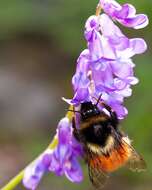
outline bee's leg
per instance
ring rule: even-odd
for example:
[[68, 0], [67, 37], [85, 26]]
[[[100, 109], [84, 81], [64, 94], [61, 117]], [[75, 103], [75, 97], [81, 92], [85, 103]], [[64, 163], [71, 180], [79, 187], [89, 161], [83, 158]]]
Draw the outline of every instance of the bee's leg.
[[76, 140], [80, 141], [80, 133], [78, 129], [76, 127], [75, 117], [73, 117], [72, 120], [72, 122], [73, 134], [76, 139]]

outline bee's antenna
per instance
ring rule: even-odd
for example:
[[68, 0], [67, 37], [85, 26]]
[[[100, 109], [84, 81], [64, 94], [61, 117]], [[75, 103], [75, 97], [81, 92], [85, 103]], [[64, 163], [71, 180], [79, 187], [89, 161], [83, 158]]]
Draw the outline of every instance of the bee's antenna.
[[99, 104], [102, 94], [102, 92], [97, 100], [96, 104], [95, 105], [97, 106]]

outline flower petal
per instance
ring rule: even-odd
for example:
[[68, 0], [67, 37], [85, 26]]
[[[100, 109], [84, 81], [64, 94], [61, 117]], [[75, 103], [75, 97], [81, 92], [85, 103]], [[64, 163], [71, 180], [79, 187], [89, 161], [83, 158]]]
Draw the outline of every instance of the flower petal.
[[59, 142], [57, 147], [54, 152], [55, 155], [57, 160], [58, 160], [61, 166], [62, 166], [67, 158], [71, 155], [72, 151], [70, 147], [68, 146], [70, 143], [72, 135], [72, 129], [70, 125], [69, 119], [65, 117], [66, 118], [64, 118], [59, 122], [58, 127], [58, 140]]
[[120, 23], [128, 27], [131, 27], [135, 29], [140, 29], [146, 27], [149, 23], [148, 17], [146, 15], [142, 14], [139, 14], [131, 18], [127, 18], [123, 20], [119, 20]]
[[75, 158], [74, 155], [71, 160], [71, 167], [66, 169], [65, 172], [66, 177], [71, 181], [73, 182], [80, 183], [83, 179], [83, 175], [82, 170], [78, 162]]
[[136, 10], [134, 6], [130, 4], [123, 4], [122, 6], [119, 4], [114, 0], [100, 0], [101, 7], [103, 8], [105, 12], [115, 20], [116, 20], [123, 25], [127, 27], [130, 27], [136, 29], [140, 29], [146, 27], [148, 24], [149, 23], [148, 18], [146, 15], [142, 14], [136, 14]]
[[[37, 160], [26, 168], [24, 173], [23, 182], [24, 186], [29, 189], [34, 190], [36, 189], [43, 175], [47, 170], [48, 165], [46, 165], [46, 161], [44, 164], [43, 162], [43, 158], [45, 154], [44, 152], [44, 154], [40, 156]], [[51, 156], [48, 157], [51, 158]]]
[[123, 106], [119, 104], [114, 103], [116, 104], [111, 104], [111, 106], [113, 109], [117, 114], [119, 119], [124, 119], [124, 117], [128, 114], [128, 110]]
[[136, 54], [140, 54], [144, 53], [147, 49], [147, 45], [145, 41], [141, 38], [133, 38], [135, 39], [131, 39], [130, 42], [130, 46], [133, 50], [135, 55]]

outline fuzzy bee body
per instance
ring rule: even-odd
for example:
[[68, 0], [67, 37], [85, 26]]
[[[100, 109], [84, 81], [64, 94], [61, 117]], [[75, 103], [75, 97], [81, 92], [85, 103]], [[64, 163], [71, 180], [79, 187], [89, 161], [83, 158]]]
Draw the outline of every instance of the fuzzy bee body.
[[125, 164], [129, 168], [136, 171], [144, 170], [146, 168], [146, 164], [142, 158], [134, 149], [131, 145], [131, 142], [128, 137], [123, 134], [120, 130], [118, 126], [119, 121], [115, 112], [109, 106], [102, 102], [99, 103], [106, 109], [106, 112], [100, 111], [97, 105], [90, 102], [85, 102], [81, 104], [80, 113], [81, 114], [80, 121], [80, 126], [78, 130], [75, 123], [75, 119], [73, 117], [73, 133], [75, 137], [83, 146], [86, 159], [88, 166], [89, 173], [90, 179], [96, 189], [101, 189], [104, 185], [108, 176], [108, 174], [116, 170]]

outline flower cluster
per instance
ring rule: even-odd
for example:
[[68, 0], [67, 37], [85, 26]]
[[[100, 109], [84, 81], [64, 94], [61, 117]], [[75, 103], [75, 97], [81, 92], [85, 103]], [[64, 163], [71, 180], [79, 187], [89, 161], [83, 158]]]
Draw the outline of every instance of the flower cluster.
[[80, 55], [77, 61], [77, 65], [76, 72], [73, 77], [72, 82], [75, 94], [72, 100], [67, 100], [70, 104], [77, 105], [83, 102], [88, 101], [93, 101], [92, 97], [99, 97], [102, 93], [101, 99], [114, 109], [117, 113], [119, 119], [123, 119], [128, 112], [126, 108], [122, 105], [125, 97], [131, 96], [132, 92], [131, 86], [138, 83], [138, 79], [134, 75], [134, 70], [133, 70], [135, 66], [131, 59], [134, 55], [143, 53], [148, 48], [144, 40], [140, 38], [134, 38], [130, 39], [126, 36], [125, 36], [114, 22], [117, 21], [127, 27], [137, 28], [136, 29], [144, 27], [148, 24], [148, 20], [146, 16], [142, 14], [136, 15], [136, 10], [132, 5], [126, 4], [122, 6], [113, 0], [100, 0], [99, 6], [101, 6], [105, 12], [104, 14], [90, 16], [86, 22], [85, 27], [85, 31], [84, 35], [87, 42], [87, 48]]
[[35, 161], [28, 167], [26, 169], [24, 175], [23, 184], [28, 188], [33, 190], [36, 189], [36, 188], [45, 172], [54, 172], [57, 176], [61, 176], [65, 174], [68, 179], [73, 182], [77, 183], [82, 181], [83, 177], [82, 171], [78, 161], [76, 158], [82, 154], [82, 149], [81, 147], [74, 138], [72, 134], [72, 130], [71, 123], [67, 117], [65, 117], [59, 122], [57, 130], [57, 134], [55, 138], [58, 139], [58, 143], [56, 147], [50, 148], [49, 148]]
[[[77, 61], [76, 73], [74, 75], [72, 79], [72, 83], [74, 91], [74, 98], [66, 101], [70, 104], [77, 106], [86, 101], [94, 101], [93, 97], [98, 97], [101, 95], [102, 100], [116, 111], [119, 119], [123, 119], [127, 113], [127, 109], [123, 105], [124, 98], [131, 96], [132, 92], [131, 86], [137, 84], [138, 80], [134, 75], [134, 68], [135, 66], [131, 59], [134, 55], [143, 53], [147, 48], [145, 41], [140, 38], [134, 38], [130, 39], [122, 33], [122, 32], [115, 23], [118, 22], [124, 26], [139, 29], [145, 27], [148, 23], [148, 19], [146, 15], [142, 14], [136, 14], [135, 8], [129, 4], [120, 5], [114, 0], [100, 0], [99, 6], [105, 12], [102, 14], [97, 14], [89, 17], [86, 22], [84, 35], [87, 42], [87, 48], [80, 55]], [[55, 146], [49, 148], [35, 161], [25, 170], [23, 182], [25, 186], [29, 189], [35, 190], [42, 177], [45, 172], [53, 172], [59, 176], [65, 175], [71, 182], [81, 182], [83, 178], [82, 170], [77, 159], [84, 153], [81, 146], [74, 138], [72, 133], [71, 118], [65, 117], [58, 123], [56, 138], [57, 142]]]

